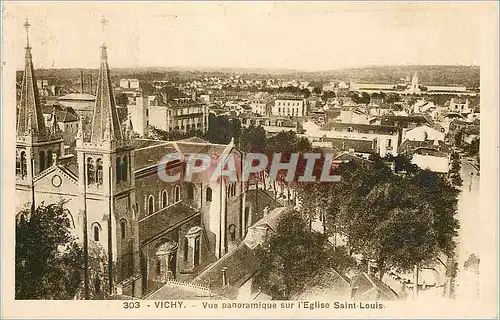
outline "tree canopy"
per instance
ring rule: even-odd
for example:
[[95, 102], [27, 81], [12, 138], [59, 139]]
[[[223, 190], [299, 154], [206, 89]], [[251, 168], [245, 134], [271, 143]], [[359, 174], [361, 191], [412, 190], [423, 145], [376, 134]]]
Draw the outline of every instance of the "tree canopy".
[[[71, 233], [72, 226], [70, 217], [64, 207], [64, 202], [38, 206], [32, 215], [29, 208], [18, 213], [16, 224], [15, 289], [16, 299], [71, 299], [84, 297], [84, 257], [82, 245]], [[102, 248], [92, 242], [89, 249], [89, 286], [90, 290], [89, 294], [91, 299], [103, 299], [107, 297], [107, 258]]]
[[347, 238], [350, 252], [362, 253], [365, 258], [377, 261], [381, 274], [390, 267], [394, 267], [409, 271], [413, 265], [422, 263], [433, 258], [440, 252], [451, 254], [455, 246], [453, 239], [459, 226], [456, 216], [458, 190], [450, 182], [446, 176], [438, 173], [420, 170], [402, 159], [398, 159], [399, 173], [393, 173], [382, 158], [373, 158], [369, 169], [355, 162], [340, 164], [336, 171], [343, 179], [338, 183], [310, 183], [300, 186], [299, 195], [305, 212], [314, 217], [318, 212], [309, 208], [318, 208], [324, 213], [327, 232], [338, 232]]
[[286, 214], [279, 222], [276, 232], [272, 234], [265, 247], [257, 250], [262, 259], [261, 265], [255, 277], [255, 285], [261, 288], [262, 290], [276, 299], [289, 299], [292, 295], [301, 291], [305, 286], [316, 274], [316, 273], [327, 265], [327, 261], [325, 258], [327, 250], [326, 243], [326, 237], [319, 233], [311, 232], [309, 228], [299, 212], [291, 211]]

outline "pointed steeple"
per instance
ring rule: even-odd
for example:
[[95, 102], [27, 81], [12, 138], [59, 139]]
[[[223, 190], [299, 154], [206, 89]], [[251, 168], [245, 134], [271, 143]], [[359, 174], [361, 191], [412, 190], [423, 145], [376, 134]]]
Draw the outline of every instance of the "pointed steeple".
[[39, 94], [32, 60], [31, 49], [29, 42], [28, 30], [30, 25], [27, 19], [24, 25], [26, 29], [25, 65], [21, 95], [18, 105], [17, 116], [17, 135], [21, 136], [29, 134], [37, 134], [41, 138], [45, 137], [47, 133], [39, 97]]
[[[93, 112], [90, 142], [95, 143], [100, 143], [106, 140], [113, 140], [118, 141], [122, 140], [122, 134], [115, 102], [109, 68], [107, 60], [107, 50], [106, 45], [103, 41], [101, 48], [101, 58], [100, 69], [98, 79], [96, 97]], [[104, 26], [107, 22], [104, 17], [101, 22]], [[110, 128], [106, 135], [106, 128], [109, 124]], [[108, 138], [104, 136], [109, 135]]]

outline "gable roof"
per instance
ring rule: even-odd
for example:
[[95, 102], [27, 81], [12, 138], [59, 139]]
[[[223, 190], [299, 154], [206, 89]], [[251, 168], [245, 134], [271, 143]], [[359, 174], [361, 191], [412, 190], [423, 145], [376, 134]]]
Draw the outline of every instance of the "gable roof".
[[373, 299], [374, 294], [377, 300], [395, 300], [399, 298], [396, 292], [380, 280], [377, 278], [364, 272], [356, 276], [355, 276], [351, 284], [352, 288], [356, 290], [353, 292], [352, 299], [357, 300]]
[[[211, 266], [204, 272], [194, 279], [192, 283], [208, 286], [216, 293], [223, 296], [234, 299], [234, 288], [239, 288], [249, 279], [254, 275], [260, 265], [260, 260], [254, 252], [244, 243], [240, 243], [234, 250], [225, 255]], [[227, 267], [226, 275], [228, 282], [228, 286], [235, 287], [230, 289], [225, 287], [222, 282], [222, 267]]]

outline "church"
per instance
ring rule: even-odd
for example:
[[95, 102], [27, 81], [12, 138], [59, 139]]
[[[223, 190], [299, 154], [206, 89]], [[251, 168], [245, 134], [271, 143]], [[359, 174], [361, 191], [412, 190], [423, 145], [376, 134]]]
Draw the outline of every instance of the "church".
[[[67, 214], [72, 222], [71, 228], [81, 242], [98, 244], [106, 252], [108, 261], [109, 288], [93, 288], [97, 290], [108, 290], [109, 295], [123, 295], [140, 298], [159, 288], [169, 280], [189, 282], [210, 264], [220, 259], [243, 240], [249, 227], [260, 218], [252, 210], [251, 201], [247, 202], [243, 182], [211, 181], [208, 176], [199, 175], [189, 182], [180, 181], [172, 183], [162, 181], [157, 173], [161, 158], [170, 153], [190, 154], [195, 153], [209, 154], [214, 158], [228, 159], [225, 155], [233, 154], [241, 158], [241, 153], [232, 142], [226, 145], [210, 143], [196, 137], [178, 141], [163, 141], [134, 138], [130, 121], [123, 125], [119, 120], [108, 63], [107, 48], [104, 41], [100, 49], [100, 65], [91, 120], [86, 126], [80, 118], [74, 153], [66, 154], [61, 131], [53, 118], [54, 125], [47, 125], [44, 120], [32, 58], [31, 47], [28, 36], [25, 51], [25, 64], [21, 95], [17, 102], [16, 139], [16, 215], [24, 208], [64, 201]], [[166, 164], [166, 172], [185, 174], [186, 162], [177, 160]], [[90, 282], [88, 286], [99, 286]], [[28, 31], [28, 21], [25, 26]]]

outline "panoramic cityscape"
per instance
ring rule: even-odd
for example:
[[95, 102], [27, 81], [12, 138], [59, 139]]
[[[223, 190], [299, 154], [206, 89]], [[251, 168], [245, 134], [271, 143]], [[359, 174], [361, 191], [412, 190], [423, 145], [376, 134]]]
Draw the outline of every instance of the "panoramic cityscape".
[[[85, 55], [99, 57], [95, 62], [82, 56], [82, 66], [52, 65], [40, 27], [27, 17], [18, 17], [18, 41], [23, 44], [23, 66], [16, 71], [15, 233], [15, 299], [64, 300], [230, 300], [261, 301], [279, 300], [336, 301], [333, 308], [383, 308], [378, 304], [359, 304], [364, 301], [479, 299], [480, 244], [477, 237], [480, 167], [480, 68], [472, 60], [462, 63], [427, 63], [375, 64], [371, 66], [311, 67], [290, 68], [286, 63], [264, 68], [252, 63], [236, 65], [233, 59], [224, 66], [188, 67], [197, 50], [178, 64], [127, 66], [114, 35], [118, 22], [101, 13], [84, 27], [99, 36], [85, 44]], [[65, 55], [81, 55], [80, 48], [65, 47]], [[155, 53], [168, 61], [169, 50]], [[369, 60], [360, 60], [359, 65], [370, 64]], [[142, 49], [129, 55], [141, 55]]]

